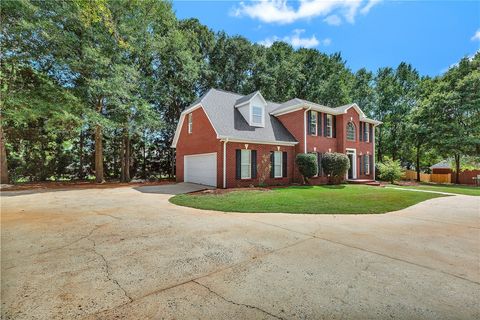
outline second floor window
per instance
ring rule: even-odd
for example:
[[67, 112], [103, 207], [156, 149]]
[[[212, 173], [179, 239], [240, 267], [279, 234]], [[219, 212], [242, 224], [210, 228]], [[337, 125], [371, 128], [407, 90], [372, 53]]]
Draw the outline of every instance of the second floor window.
[[350, 121], [347, 125], [347, 140], [355, 141], [355, 127], [353, 123], [351, 122]]
[[262, 108], [257, 106], [253, 106], [252, 109], [252, 123], [260, 125], [263, 123], [263, 110]]
[[310, 131], [311, 135], [317, 135], [317, 112], [315, 111], [311, 111], [310, 116]]
[[188, 132], [189, 134], [192, 133], [192, 113], [189, 113], [188, 116]]
[[368, 123], [364, 123], [364, 141], [366, 142], [370, 142], [369, 132], [370, 128], [370, 124]]
[[333, 135], [333, 116], [329, 114], [327, 114], [326, 117], [326, 136], [328, 137], [332, 137]]

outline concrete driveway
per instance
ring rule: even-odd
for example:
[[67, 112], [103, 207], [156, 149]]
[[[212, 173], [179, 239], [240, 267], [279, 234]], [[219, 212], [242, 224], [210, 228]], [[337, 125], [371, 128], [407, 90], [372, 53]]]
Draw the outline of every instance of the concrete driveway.
[[330, 319], [453, 319], [471, 319], [480, 318], [480, 197], [458, 196], [433, 199], [401, 211], [382, 215], [307, 215], [222, 213], [179, 207], [167, 202], [170, 195], [190, 188], [184, 184], [167, 187], [150, 187], [76, 190], [22, 194], [15, 196], [3, 193], [1, 199], [1, 284], [2, 318], [9, 319]]

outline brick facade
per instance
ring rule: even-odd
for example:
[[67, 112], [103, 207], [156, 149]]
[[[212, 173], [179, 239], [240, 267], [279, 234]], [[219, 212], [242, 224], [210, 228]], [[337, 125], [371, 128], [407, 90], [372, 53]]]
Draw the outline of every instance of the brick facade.
[[[260, 184], [263, 176], [265, 176], [264, 183], [268, 185], [283, 185], [301, 182], [301, 176], [297, 168], [294, 164], [296, 154], [305, 152], [305, 122], [306, 111], [302, 109], [282, 115], [277, 117], [299, 143], [294, 146], [287, 146], [260, 144], [254, 144], [246, 142], [226, 142], [226, 188], [243, 187]], [[202, 107], [192, 111], [193, 122], [192, 133], [188, 134], [188, 115], [186, 115], [180, 133], [176, 148], [176, 178], [178, 182], [184, 181], [184, 155], [190, 155], [217, 152], [217, 187], [223, 187], [223, 158], [224, 142], [219, 140], [215, 131]], [[322, 121], [322, 135], [306, 135], [306, 142], [307, 152], [337, 152], [346, 153], [347, 148], [356, 149], [357, 179], [373, 179], [373, 163], [370, 163], [370, 175], [360, 174], [361, 156], [365, 154], [374, 155], [374, 142], [359, 141], [360, 127], [359, 113], [353, 108], [349, 108], [346, 114], [336, 115], [336, 137], [323, 137], [323, 121]], [[258, 173], [256, 179], [236, 179], [236, 161], [235, 150], [246, 148], [257, 151], [257, 169]], [[287, 178], [270, 178], [270, 172], [262, 173], [270, 162], [270, 154], [273, 151], [287, 152]], [[347, 140], [346, 133], [346, 126], [349, 121], [354, 122], [356, 135], [354, 141]], [[327, 177], [316, 177], [311, 180], [312, 184], [327, 183]]]

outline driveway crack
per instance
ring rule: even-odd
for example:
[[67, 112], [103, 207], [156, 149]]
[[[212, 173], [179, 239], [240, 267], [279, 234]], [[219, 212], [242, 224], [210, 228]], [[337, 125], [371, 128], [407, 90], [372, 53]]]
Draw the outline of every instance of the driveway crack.
[[236, 302], [226, 298], [215, 291], [213, 290], [209, 287], [195, 280], [192, 280], [194, 283], [206, 289], [211, 293], [215, 295], [225, 301], [234, 305], [246, 307], [252, 309], [257, 310], [274, 318], [284, 320], [284, 318], [280, 317], [260, 308], [252, 305], [247, 304], [239, 303]]
[[96, 243], [94, 239], [89, 239], [93, 244], [92, 251], [102, 259], [104, 266], [105, 273], [108, 280], [112, 282], [122, 291], [125, 296], [129, 301], [129, 303], [133, 302], [133, 299], [120, 284], [116, 279], [112, 277], [110, 270], [110, 266], [106, 258], [101, 253], [96, 250]]

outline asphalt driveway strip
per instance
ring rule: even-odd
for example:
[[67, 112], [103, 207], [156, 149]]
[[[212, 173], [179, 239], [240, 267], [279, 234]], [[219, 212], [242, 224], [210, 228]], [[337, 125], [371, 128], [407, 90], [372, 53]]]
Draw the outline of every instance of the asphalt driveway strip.
[[167, 201], [170, 196], [199, 186], [173, 185], [170, 189], [140, 188], [88, 189], [35, 193], [1, 197], [1, 283], [2, 319], [330, 319], [413, 319], [480, 319], [480, 197], [455, 196], [432, 199], [400, 211], [377, 215], [328, 215], [224, 213], [175, 206]]

